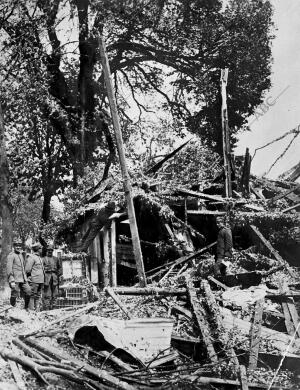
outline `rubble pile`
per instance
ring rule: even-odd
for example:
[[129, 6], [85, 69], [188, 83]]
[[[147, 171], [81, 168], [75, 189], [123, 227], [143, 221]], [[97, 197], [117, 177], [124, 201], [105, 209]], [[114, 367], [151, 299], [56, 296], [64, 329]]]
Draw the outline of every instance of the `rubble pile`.
[[[77, 278], [63, 286], [69, 295], [71, 287], [88, 288], [93, 298], [79, 306], [64, 307], [35, 314], [11, 308], [3, 303], [0, 309], [1, 339], [1, 378], [21, 388], [37, 389], [42, 384], [49, 389], [84, 389], [148, 389], [152, 388], [171, 389], [300, 389], [300, 327], [298, 307], [300, 296], [300, 276], [298, 268], [288, 263], [271, 244], [290, 232], [285, 231], [284, 226], [298, 234], [295, 219], [299, 221], [297, 192], [299, 188], [295, 183], [273, 182], [253, 178], [248, 197], [235, 191], [235, 199], [225, 199], [220, 196], [181, 188], [174, 191], [185, 197], [201, 199], [198, 209], [184, 209], [185, 216], [206, 218], [226, 213], [234, 222], [238, 238], [232, 261], [226, 261], [226, 272], [219, 277], [214, 274], [214, 260], [213, 252], [216, 242], [209, 239], [197, 249], [191, 250], [191, 240], [184, 246], [180, 257], [146, 270], [147, 287], [133, 286], [104, 287], [97, 295], [89, 281], [82, 284]], [[180, 240], [188, 239], [188, 235], [205, 237], [205, 230], [197, 229], [197, 224], [188, 225], [186, 217], [184, 234], [180, 233]], [[268, 220], [272, 222], [284, 221], [279, 238], [277, 229], [265, 227]], [[169, 225], [167, 229], [175, 242], [179, 236]], [[174, 217], [178, 222], [179, 213]]]

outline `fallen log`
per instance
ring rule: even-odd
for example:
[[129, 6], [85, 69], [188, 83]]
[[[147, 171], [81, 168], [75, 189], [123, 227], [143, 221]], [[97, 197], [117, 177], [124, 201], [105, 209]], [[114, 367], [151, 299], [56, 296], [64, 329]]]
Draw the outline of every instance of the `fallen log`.
[[126, 287], [114, 287], [112, 290], [121, 295], [152, 295], [173, 296], [179, 296], [186, 295], [186, 289], [184, 288], [176, 288], [178, 289], [170, 288], [146, 287], [147, 288]]
[[69, 361], [77, 367], [81, 372], [85, 372], [90, 375], [115, 387], [126, 390], [134, 390], [135, 388], [125, 382], [122, 381], [113, 376], [105, 370], [97, 369], [86, 363], [70, 356], [70, 355], [66, 356], [60, 351], [52, 346], [45, 346], [39, 343], [31, 338], [26, 338], [25, 341], [26, 344], [40, 351], [53, 358], [57, 361], [65, 361], [65, 360]]
[[17, 363], [11, 360], [9, 360], [9, 365], [15, 381], [19, 390], [26, 390], [26, 385], [22, 377], [22, 375], [18, 366]]
[[12, 343], [18, 347], [20, 349], [28, 356], [32, 358], [41, 359], [45, 358], [40, 354], [29, 347], [18, 338], [12, 340]]

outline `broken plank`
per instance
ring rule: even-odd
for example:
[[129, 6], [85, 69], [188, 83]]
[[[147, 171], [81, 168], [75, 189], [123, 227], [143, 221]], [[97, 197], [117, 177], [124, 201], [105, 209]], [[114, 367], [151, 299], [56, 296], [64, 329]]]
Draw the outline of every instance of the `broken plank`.
[[244, 365], [241, 365], [239, 369], [239, 376], [241, 385], [241, 389], [243, 390], [247, 390], [249, 389], [248, 385], [248, 381], [247, 376], [246, 369]]
[[192, 312], [190, 310], [183, 308], [182, 307], [178, 305], [173, 305], [171, 309], [171, 313], [174, 312], [176, 313], [177, 312], [185, 316], [189, 319], [192, 319], [193, 317]]
[[271, 203], [270, 204], [274, 203], [278, 200], [283, 198], [292, 193], [298, 189], [300, 189], [300, 186], [294, 188], [292, 188], [289, 190], [283, 193], [273, 197], [267, 200], [267, 203]]
[[277, 261], [281, 264], [285, 266], [289, 273], [292, 277], [294, 276], [292, 271], [291, 271], [289, 266], [288, 264], [279, 254], [274, 248], [271, 244], [262, 234], [257, 227], [253, 225], [249, 225], [251, 232], [254, 233], [255, 238], [259, 240], [259, 242], [263, 244], [263, 245]]
[[220, 201], [224, 203], [226, 202], [226, 199], [222, 198], [221, 196], [217, 196], [206, 194], [201, 192], [197, 192], [186, 189], [185, 188], [177, 187], [175, 190], [180, 193], [186, 195], [201, 198], [209, 200], [218, 201]]
[[176, 265], [177, 264], [173, 264], [170, 268], [165, 274], [159, 281], [159, 283], [160, 283], [168, 277], [171, 272], [172, 272]]
[[257, 367], [257, 363], [261, 338], [261, 334], [262, 320], [264, 300], [262, 299], [261, 299], [256, 302], [253, 323], [251, 327], [250, 334], [250, 347], [249, 366], [249, 370], [253, 370]]
[[298, 203], [294, 205], [283, 210], [282, 209], [282, 213], [285, 213], [293, 210], [300, 207], [300, 203]]
[[132, 317], [121, 301], [119, 297], [118, 297], [113, 289], [109, 287], [106, 287], [104, 290], [115, 302], [125, 314], [128, 318], [129, 319], [133, 318]]
[[121, 295], [160, 295], [167, 296], [186, 295], [186, 289], [184, 288], [167, 288], [149, 287], [145, 288], [125, 287], [117, 287], [112, 289], [114, 291]]
[[186, 276], [186, 283], [188, 294], [192, 308], [193, 308], [193, 312], [195, 316], [205, 344], [206, 346], [207, 352], [210, 359], [213, 363], [218, 363], [218, 358], [216, 353], [212, 342], [208, 323], [206, 319], [206, 316], [198, 300], [196, 290], [194, 286], [192, 281]]
[[162, 365], [163, 364], [173, 361], [179, 357], [179, 355], [177, 351], [172, 351], [171, 353], [165, 356], [159, 357], [156, 359], [152, 361], [148, 364], [147, 368], [154, 368]]
[[220, 287], [225, 290], [227, 290], [230, 288], [213, 277], [211, 275], [210, 277], [209, 275], [208, 280], [212, 282], [216, 285]]

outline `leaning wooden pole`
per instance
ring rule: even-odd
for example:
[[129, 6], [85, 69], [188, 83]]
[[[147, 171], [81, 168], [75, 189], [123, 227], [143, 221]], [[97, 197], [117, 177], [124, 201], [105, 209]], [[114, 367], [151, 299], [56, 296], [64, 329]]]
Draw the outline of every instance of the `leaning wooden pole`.
[[224, 163], [225, 185], [225, 191], [226, 197], [232, 197], [231, 169], [229, 157], [230, 159], [230, 142], [228, 122], [227, 101], [227, 91], [226, 91], [228, 75], [228, 68], [224, 69], [221, 69], [220, 85], [221, 91], [222, 104], [221, 109], [222, 134], [223, 154]]
[[135, 214], [133, 201], [131, 184], [126, 162], [123, 140], [119, 120], [116, 101], [112, 83], [110, 69], [103, 38], [100, 36], [98, 40], [99, 44], [100, 53], [107, 93], [109, 101], [113, 124], [116, 140], [123, 180], [124, 190], [127, 203], [129, 221], [132, 239], [133, 249], [135, 259], [138, 273], [140, 286], [145, 288], [146, 284], [146, 280], [141, 249]]

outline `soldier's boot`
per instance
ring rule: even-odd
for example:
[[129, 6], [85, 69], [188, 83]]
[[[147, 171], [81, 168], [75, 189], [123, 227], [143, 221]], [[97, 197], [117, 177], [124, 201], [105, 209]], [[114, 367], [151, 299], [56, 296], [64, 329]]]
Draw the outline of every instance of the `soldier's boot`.
[[27, 312], [29, 310], [30, 296], [26, 295], [25, 295], [24, 299], [25, 303], [25, 307], [24, 307]]
[[14, 307], [16, 304], [16, 297], [10, 297], [10, 304]]

